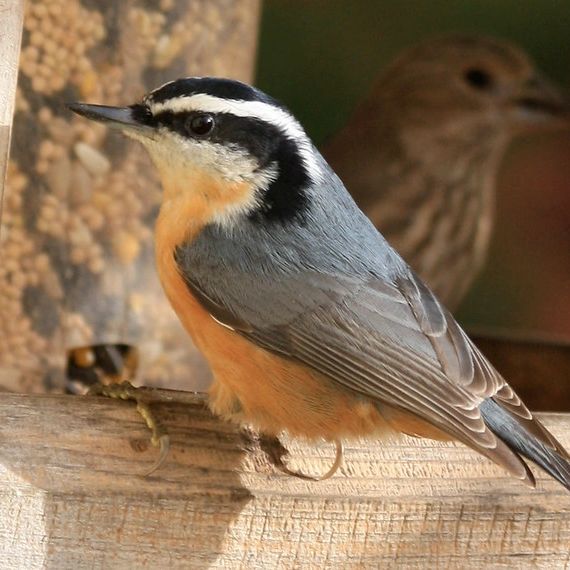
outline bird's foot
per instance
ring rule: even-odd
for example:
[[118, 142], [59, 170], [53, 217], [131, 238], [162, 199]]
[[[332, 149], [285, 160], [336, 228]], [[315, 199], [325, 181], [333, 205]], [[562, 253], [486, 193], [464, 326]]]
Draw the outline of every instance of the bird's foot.
[[170, 449], [170, 438], [166, 429], [157, 419], [151, 410], [150, 403], [143, 398], [139, 393], [139, 389], [134, 386], [128, 381], [106, 385], [102, 383], [96, 383], [88, 390], [88, 395], [97, 395], [117, 399], [128, 400], [136, 402], [137, 408], [137, 412], [141, 415], [152, 434], [150, 442], [153, 446], [159, 448], [160, 453], [158, 458], [148, 471], [143, 474], [144, 477], [151, 475], [164, 464]]
[[284, 460], [289, 454], [288, 450], [281, 442], [278, 437], [259, 434], [259, 443], [260, 447], [268, 456], [272, 465], [284, 473], [291, 476], [305, 480], [312, 481], [322, 481], [331, 478], [338, 470], [342, 462], [343, 452], [343, 448], [342, 444], [339, 440], [335, 440], [336, 451], [334, 463], [327, 472], [321, 475], [309, 475], [296, 470], [290, 469], [287, 465]]

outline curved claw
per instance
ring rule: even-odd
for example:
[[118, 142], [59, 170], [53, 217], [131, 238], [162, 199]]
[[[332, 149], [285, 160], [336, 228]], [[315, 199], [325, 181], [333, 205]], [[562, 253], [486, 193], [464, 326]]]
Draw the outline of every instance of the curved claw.
[[340, 467], [342, 463], [343, 455], [343, 446], [341, 440], [335, 440], [335, 460], [328, 472], [314, 480], [321, 481], [326, 480], [334, 476]]
[[155, 441], [154, 436], [151, 440], [154, 446], [158, 446], [160, 451], [159, 456], [153, 464], [147, 471], [143, 473], [143, 477], [147, 477], [159, 469], [165, 462], [169, 453], [170, 449], [170, 438], [168, 434], [162, 434], [158, 439], [156, 444]]
[[142, 476], [148, 477], [163, 465], [168, 455], [170, 448], [170, 439], [169, 435], [162, 425], [158, 421], [152, 412], [148, 403], [137, 397], [134, 398], [137, 404], [137, 411], [142, 416], [152, 433], [151, 442], [154, 447], [158, 447], [160, 451], [159, 456], [150, 468]]
[[157, 419], [151, 410], [149, 402], [145, 401], [138, 393], [138, 389], [129, 382], [125, 381], [120, 383], [107, 385], [100, 383], [96, 384], [90, 389], [88, 393], [94, 395], [98, 395], [118, 399], [135, 401], [137, 411], [141, 416], [152, 433], [151, 439], [151, 443], [154, 447], [158, 447], [160, 451], [158, 458], [148, 470], [142, 474], [145, 477], [149, 476], [163, 465], [168, 455], [170, 448], [170, 438], [165, 428]]
[[284, 473], [291, 476], [305, 480], [317, 482], [318, 481], [323, 481], [332, 477], [338, 470], [342, 463], [343, 453], [343, 447], [341, 440], [335, 440], [336, 453], [334, 462], [330, 469], [325, 474], [317, 476], [310, 475], [291, 469], [284, 463], [283, 459], [289, 452], [281, 443], [277, 437], [271, 438], [264, 436], [260, 436], [260, 444], [262, 448], [269, 456], [274, 466]]

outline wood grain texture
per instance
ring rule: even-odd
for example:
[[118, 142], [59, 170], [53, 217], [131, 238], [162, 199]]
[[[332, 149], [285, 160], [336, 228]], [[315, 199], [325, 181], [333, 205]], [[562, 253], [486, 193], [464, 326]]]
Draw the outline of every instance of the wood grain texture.
[[18, 71], [18, 63], [22, 30], [23, 0], [0, 0], [0, 213], [6, 170], [10, 139], [11, 126], [14, 108]]
[[[280, 474], [270, 465], [254, 440], [210, 415], [199, 396], [162, 391], [152, 393], [162, 401], [152, 405], [171, 433], [172, 449], [165, 466], [149, 478], [140, 476], [156, 457], [156, 451], [148, 446], [148, 434], [132, 404], [93, 397], [0, 395], [0, 565], [3, 569], [30, 568], [241, 568], [256, 569], [279, 568], [566, 568], [570, 563], [570, 493], [540, 472], [536, 491], [510, 478], [500, 469], [463, 446], [408, 438], [395, 442], [360, 441], [347, 444], [343, 468], [333, 479], [318, 483], [306, 482]], [[324, 472], [333, 460], [334, 446], [289, 442], [292, 466], [313, 473]], [[552, 414], [541, 417], [563, 444], [570, 447], [570, 416]]]

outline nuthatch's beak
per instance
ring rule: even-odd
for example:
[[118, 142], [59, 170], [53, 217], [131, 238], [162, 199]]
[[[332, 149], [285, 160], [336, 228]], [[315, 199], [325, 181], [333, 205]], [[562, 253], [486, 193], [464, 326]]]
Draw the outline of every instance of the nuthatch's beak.
[[70, 110], [88, 119], [103, 123], [110, 127], [119, 129], [123, 131], [127, 134], [133, 133], [150, 134], [154, 129], [149, 125], [144, 122], [144, 117], [141, 115], [137, 106], [129, 107], [117, 107], [74, 102], [66, 105]]

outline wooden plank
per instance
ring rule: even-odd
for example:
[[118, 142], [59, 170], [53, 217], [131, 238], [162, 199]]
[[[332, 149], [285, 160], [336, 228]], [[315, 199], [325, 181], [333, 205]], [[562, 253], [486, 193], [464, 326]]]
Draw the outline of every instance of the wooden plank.
[[22, 28], [23, 8], [23, 0], [0, 0], [0, 214], [1, 212], [1, 202], [6, 172], [10, 140], [11, 125], [14, 109]]
[[[512, 479], [500, 469], [463, 446], [408, 438], [393, 442], [361, 441], [348, 444], [340, 473], [328, 481], [312, 483], [285, 476], [272, 468], [254, 440], [210, 415], [200, 397], [160, 391], [154, 408], [171, 433], [172, 449], [164, 468], [147, 478], [140, 476], [156, 457], [156, 450], [148, 447], [148, 435], [132, 404], [93, 397], [0, 395], [0, 564], [2, 568], [262, 568], [464, 568], [467, 562], [470, 568], [565, 568], [570, 564], [570, 493], [539, 471], [536, 491]], [[292, 465], [306, 472], [324, 472], [333, 460], [334, 446], [290, 443]], [[570, 415], [552, 414], [541, 417], [561, 442], [570, 448]]]

